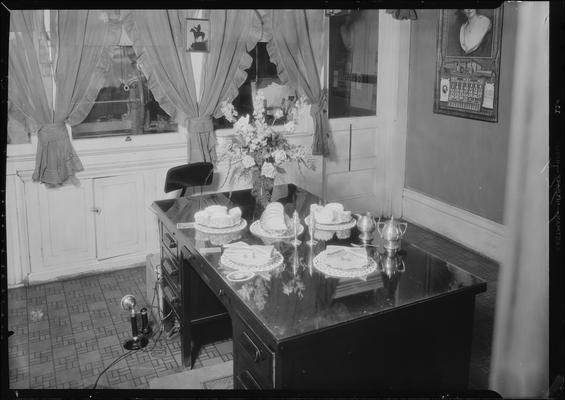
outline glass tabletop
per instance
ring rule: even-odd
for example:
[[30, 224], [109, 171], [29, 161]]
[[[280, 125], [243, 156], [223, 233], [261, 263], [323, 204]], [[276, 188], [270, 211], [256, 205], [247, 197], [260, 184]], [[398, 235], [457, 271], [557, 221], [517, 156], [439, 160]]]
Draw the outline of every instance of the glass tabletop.
[[[173, 224], [193, 222], [195, 212], [213, 204], [218, 204], [230, 207], [239, 206], [247, 223], [245, 228], [236, 232], [221, 234], [205, 233], [192, 227], [179, 229], [178, 234], [189, 240], [200, 254], [276, 339], [281, 340], [363, 317], [372, 315], [465, 290], [480, 292], [486, 290], [486, 283], [479, 278], [446, 261], [434, 256], [403, 239], [400, 251], [390, 255], [385, 250], [376, 234], [371, 247], [364, 248], [369, 258], [374, 261], [376, 268], [371, 274], [355, 278], [335, 278], [317, 269], [313, 259], [330, 245], [355, 246], [360, 244], [357, 227], [340, 232], [340, 239], [335, 234], [328, 240], [317, 240], [316, 245], [308, 245], [309, 233], [304, 218], [309, 214], [310, 204], [318, 204], [320, 199], [314, 195], [293, 185], [282, 185], [275, 188], [272, 200], [282, 203], [286, 214], [290, 216], [297, 210], [305, 230], [299, 237], [302, 243], [298, 246], [292, 245], [293, 238], [276, 241], [255, 236], [249, 228], [260, 216], [249, 190], [245, 190], [194, 197], [156, 201], [153, 207]], [[256, 272], [247, 277], [230, 275], [234, 270], [220, 262], [224, 244], [240, 241], [250, 244], [273, 244], [283, 257], [282, 265], [267, 272]]]

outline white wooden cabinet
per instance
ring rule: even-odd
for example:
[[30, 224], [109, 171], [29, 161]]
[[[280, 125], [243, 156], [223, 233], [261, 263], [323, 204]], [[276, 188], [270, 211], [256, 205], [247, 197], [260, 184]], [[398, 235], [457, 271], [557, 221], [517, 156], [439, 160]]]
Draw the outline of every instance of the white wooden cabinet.
[[[41, 249], [41, 252], [33, 251], [32, 265], [37, 265], [38, 269], [43, 269], [65, 264], [78, 262], [82, 260], [95, 258], [96, 250], [94, 214], [90, 210], [92, 206], [92, 180], [88, 179], [83, 181], [79, 187], [69, 186], [53, 189], [46, 189], [44, 185], [37, 185], [30, 182], [26, 183], [26, 196], [29, 192], [28, 209], [33, 212], [38, 211], [38, 217], [28, 221], [28, 227], [32, 230], [37, 230], [40, 235], [30, 234], [30, 245], [35, 249]], [[38, 201], [36, 205], [32, 203], [36, 196]], [[40, 210], [33, 210], [37, 205]]]
[[145, 240], [146, 222], [143, 208], [144, 202], [139, 200], [143, 198], [143, 174], [138, 174], [108, 177], [93, 179], [94, 199], [92, 210], [95, 217], [96, 245], [96, 256], [99, 260], [140, 251], [145, 248]]
[[165, 197], [161, 187], [155, 184], [156, 177], [163, 178], [167, 168], [161, 168], [154, 171], [145, 171], [129, 172], [128, 174], [81, 179], [79, 186], [66, 186], [54, 189], [48, 189], [44, 186], [28, 180], [24, 182], [24, 195], [26, 202], [27, 221], [25, 225], [30, 251], [28, 280], [33, 281], [48, 280], [57, 277], [113, 267], [124, 267], [142, 261], [147, 254], [158, 249], [158, 242], [156, 238], [157, 225], [154, 216], [149, 207], [152, 201]]
[[31, 179], [35, 158], [35, 146], [10, 147], [7, 165], [7, 211], [9, 215], [8, 237], [9, 269], [8, 284], [14, 286], [27, 283], [31, 284], [79, 274], [113, 270], [143, 263], [147, 255], [159, 250], [157, 219], [149, 207], [153, 201], [177, 195], [175, 193], [165, 194], [163, 188], [167, 169], [186, 162], [186, 141], [183, 135], [178, 134], [167, 139], [163, 134], [159, 139], [162, 143], [149, 143], [149, 137], [135, 137], [130, 141], [115, 139], [74, 141], [74, 145], [86, 170], [77, 174], [81, 185], [49, 189]]
[[31, 263], [34, 272], [60, 268], [68, 264], [75, 264], [90, 260], [100, 260], [141, 251], [145, 248], [145, 237], [146, 221], [143, 214], [143, 174], [132, 174], [81, 180], [80, 186], [66, 186], [54, 189], [48, 189], [31, 181], [25, 182], [28, 215], [34, 215], [28, 222], [28, 228], [31, 250]]

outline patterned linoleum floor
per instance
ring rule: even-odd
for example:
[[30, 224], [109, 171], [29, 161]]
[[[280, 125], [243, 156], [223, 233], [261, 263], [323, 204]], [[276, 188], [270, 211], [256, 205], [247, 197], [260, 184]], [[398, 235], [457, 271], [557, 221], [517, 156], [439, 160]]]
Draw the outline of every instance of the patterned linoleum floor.
[[[120, 343], [131, 336], [131, 326], [128, 313], [121, 309], [120, 302], [124, 294], [132, 294], [137, 298], [138, 310], [143, 306], [150, 307], [152, 299], [145, 299], [145, 266], [34, 286], [8, 290], [8, 328], [15, 332], [9, 339], [9, 369], [10, 389], [91, 388], [101, 371], [125, 351]], [[99, 380], [97, 388], [136, 389], [148, 388], [150, 379], [167, 375], [183, 370], [180, 354], [180, 343], [178, 334], [170, 339], [163, 333], [156, 344], [152, 339], [144, 350], [135, 352], [109, 369]], [[216, 364], [233, 359], [232, 342], [228, 340], [203, 346], [193, 368]]]
[[[132, 334], [128, 314], [120, 308], [120, 300], [124, 294], [133, 294], [137, 299], [139, 307], [151, 305], [151, 299], [146, 299], [145, 266], [84, 277], [28, 287], [17, 288], [8, 290], [9, 328], [15, 332], [9, 339], [9, 368], [10, 388], [26, 389], [65, 388], [91, 388], [99, 373], [120, 355], [124, 353], [121, 343]], [[488, 381], [498, 270], [498, 264], [429, 231], [410, 225], [406, 235], [407, 240], [458, 265], [488, 282], [488, 290], [476, 297], [475, 318], [469, 382], [471, 389], [488, 389]], [[168, 340], [163, 335], [154, 348], [152, 340], [147, 348], [150, 352], [137, 352], [109, 369], [100, 379], [97, 388], [148, 388], [148, 381], [153, 378], [169, 375], [183, 370], [180, 359], [180, 345], [178, 337]], [[209, 344], [203, 347], [195, 363], [194, 369], [233, 359], [231, 340]]]

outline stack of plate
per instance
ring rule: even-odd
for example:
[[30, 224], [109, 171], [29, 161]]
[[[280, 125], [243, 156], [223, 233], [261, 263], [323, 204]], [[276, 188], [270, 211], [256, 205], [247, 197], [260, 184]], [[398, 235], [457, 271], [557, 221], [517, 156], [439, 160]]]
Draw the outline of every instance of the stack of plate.
[[247, 222], [241, 218], [241, 210], [238, 206], [233, 208], [228, 211], [227, 207], [220, 205], [211, 205], [200, 211], [197, 211], [194, 216], [195, 220], [194, 228], [202, 232], [213, 234], [224, 234], [238, 231], [243, 229], [247, 226]]
[[268, 271], [278, 267], [284, 262], [283, 257], [279, 251], [270, 246], [252, 246], [242, 242], [239, 242], [223, 246], [225, 249], [219, 261], [225, 266], [236, 270], [253, 272]]
[[353, 248], [341, 246], [328, 246], [325, 250], [316, 256], [313, 261], [314, 267], [326, 275], [334, 277], [346, 278], [363, 277], [377, 270], [377, 263], [370, 257], [368, 257], [364, 248]]

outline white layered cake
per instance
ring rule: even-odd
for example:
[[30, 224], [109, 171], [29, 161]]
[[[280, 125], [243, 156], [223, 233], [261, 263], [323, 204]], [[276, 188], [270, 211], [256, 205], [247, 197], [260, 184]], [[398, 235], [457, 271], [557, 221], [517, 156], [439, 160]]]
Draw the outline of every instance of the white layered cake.
[[291, 219], [285, 214], [283, 204], [276, 202], [272, 202], [267, 205], [261, 217], [260, 222], [262, 229], [271, 234], [276, 235], [284, 235], [289, 233], [292, 227]]
[[324, 206], [313, 204], [311, 207], [311, 212], [314, 216], [317, 223], [324, 224], [338, 224], [350, 222], [352, 218], [351, 211], [345, 211], [343, 205], [339, 203], [329, 203]]
[[238, 225], [241, 221], [241, 210], [239, 207], [235, 207], [228, 210], [227, 206], [217, 205], [207, 206], [204, 210], [196, 212], [194, 216], [195, 220], [195, 223], [201, 225], [213, 228], [225, 228]]

